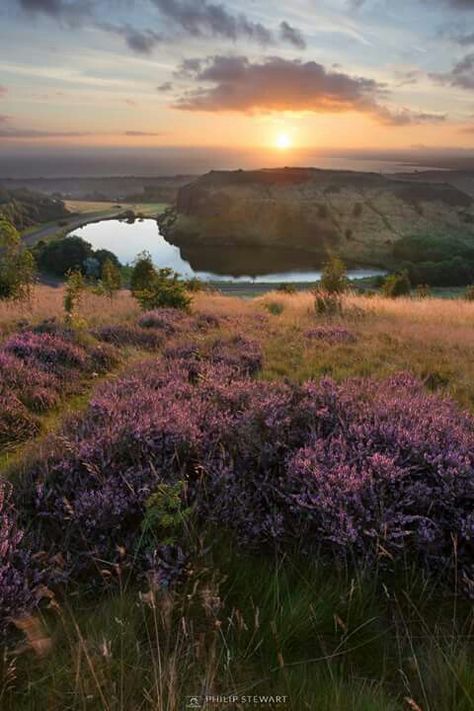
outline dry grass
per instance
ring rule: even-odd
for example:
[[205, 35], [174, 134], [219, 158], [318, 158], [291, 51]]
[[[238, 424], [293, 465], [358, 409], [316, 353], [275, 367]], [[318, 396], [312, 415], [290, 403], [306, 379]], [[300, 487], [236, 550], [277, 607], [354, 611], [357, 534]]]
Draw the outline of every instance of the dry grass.
[[[0, 302], [0, 337], [15, 330], [19, 322], [26, 321], [36, 323], [42, 320], [53, 318], [61, 319], [64, 314], [63, 304], [64, 298], [64, 288], [39, 285], [34, 290], [32, 298], [29, 303], [14, 303]], [[97, 296], [89, 292], [84, 295], [81, 307], [81, 314], [91, 326], [118, 321], [128, 320], [136, 317], [139, 310], [129, 291], [123, 289], [112, 300], [104, 297]]]

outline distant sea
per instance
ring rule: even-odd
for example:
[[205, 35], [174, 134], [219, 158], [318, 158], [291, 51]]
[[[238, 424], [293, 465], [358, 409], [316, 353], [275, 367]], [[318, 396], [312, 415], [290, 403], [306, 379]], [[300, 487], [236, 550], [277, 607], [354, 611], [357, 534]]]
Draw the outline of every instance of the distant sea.
[[253, 149], [237, 150], [199, 147], [97, 148], [47, 148], [34, 144], [0, 145], [0, 178], [141, 176], [199, 175], [214, 169], [227, 170], [269, 168], [288, 166], [302, 166], [329, 169], [385, 173], [410, 172], [432, 169], [461, 169], [474, 170], [474, 150], [442, 150], [414, 149], [403, 151], [352, 151], [294, 150], [284, 151]]

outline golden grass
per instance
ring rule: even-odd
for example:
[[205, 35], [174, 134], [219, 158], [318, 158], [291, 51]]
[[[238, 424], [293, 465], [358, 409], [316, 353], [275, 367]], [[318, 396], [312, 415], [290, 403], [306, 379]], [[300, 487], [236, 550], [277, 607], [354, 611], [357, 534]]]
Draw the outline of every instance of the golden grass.
[[[56, 318], [60, 320], [63, 316], [64, 287], [51, 287], [40, 285], [34, 289], [30, 303], [10, 303], [0, 301], [0, 336], [15, 330], [19, 322], [27, 321], [35, 324], [45, 319]], [[91, 326], [105, 323], [131, 319], [137, 316], [139, 308], [128, 290], [122, 290], [113, 299], [97, 296], [89, 292], [84, 295], [80, 309], [81, 314]]]

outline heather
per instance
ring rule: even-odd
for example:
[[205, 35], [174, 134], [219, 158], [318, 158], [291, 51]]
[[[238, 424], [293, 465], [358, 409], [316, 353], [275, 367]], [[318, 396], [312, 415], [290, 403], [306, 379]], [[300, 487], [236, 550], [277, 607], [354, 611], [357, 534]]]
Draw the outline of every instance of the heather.
[[[202, 689], [224, 694], [233, 689], [288, 694], [291, 709], [311, 708], [315, 698], [322, 709], [426, 709], [466, 711], [472, 707], [472, 641], [474, 457], [473, 393], [469, 383], [472, 325], [464, 304], [431, 313], [428, 299], [415, 302], [344, 297], [338, 318], [316, 316], [310, 296], [278, 294], [267, 297], [285, 304], [278, 318], [268, 317], [262, 304], [197, 293], [191, 313], [165, 309], [97, 322], [79, 331], [41, 320], [6, 338], [0, 347], [1, 396], [15, 416], [21, 440], [36, 436], [50, 405], [41, 403], [40, 392], [49, 392], [66, 404], [79, 389], [84, 394], [33, 447], [22, 450], [5, 470], [12, 482], [3, 506], [6, 539], [2, 621], [11, 640], [13, 618], [20, 627], [16, 640], [33, 619], [53, 648], [43, 659], [28, 632], [28, 652], [3, 659], [3, 691], [6, 708], [44, 708], [53, 696], [59, 708], [75, 703], [90, 708], [182, 708], [186, 696]], [[36, 374], [26, 387], [25, 371]]]

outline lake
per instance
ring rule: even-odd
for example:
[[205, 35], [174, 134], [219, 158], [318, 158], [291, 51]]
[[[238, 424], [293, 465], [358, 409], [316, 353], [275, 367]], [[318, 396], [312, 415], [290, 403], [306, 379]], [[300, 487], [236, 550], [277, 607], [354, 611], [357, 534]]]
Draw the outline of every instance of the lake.
[[[156, 266], [171, 268], [186, 278], [195, 277], [208, 281], [223, 281], [264, 283], [297, 282], [315, 282], [321, 277], [321, 271], [310, 262], [315, 259], [314, 255], [293, 250], [262, 248], [205, 248], [201, 246], [195, 250], [186, 250], [186, 255], [177, 247], [167, 242], [160, 232], [157, 222], [152, 219], [144, 219], [131, 222], [116, 220], [106, 220], [88, 224], [72, 231], [71, 235], [79, 236], [91, 244], [94, 249], [106, 249], [114, 253], [122, 264], [131, 264], [139, 253], [145, 251], [149, 252]], [[350, 278], [358, 278], [383, 274], [379, 269], [356, 269], [349, 272]]]

